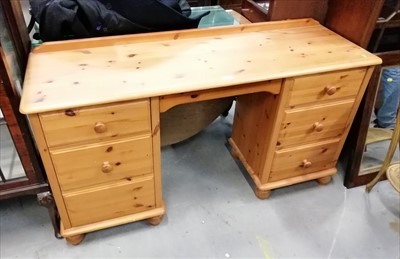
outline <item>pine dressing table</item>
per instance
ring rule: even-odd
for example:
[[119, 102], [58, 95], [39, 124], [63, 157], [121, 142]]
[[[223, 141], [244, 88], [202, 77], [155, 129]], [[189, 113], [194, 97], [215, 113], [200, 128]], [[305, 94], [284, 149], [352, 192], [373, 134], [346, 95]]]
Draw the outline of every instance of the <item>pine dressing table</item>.
[[375, 65], [380, 64], [380, 59], [322, 26], [312, 19], [294, 20], [212, 28], [142, 34], [47, 43], [37, 48], [30, 54], [21, 103], [20, 111], [29, 117], [35, 139], [40, 152], [61, 218], [61, 234], [72, 244], [78, 244], [87, 232], [145, 219], [152, 224], [159, 224], [165, 211], [161, 187], [160, 136], [159, 118], [161, 113], [176, 105], [237, 95], [237, 101], [231, 139], [232, 154], [242, 162], [256, 185], [255, 194], [262, 199], [267, 198], [272, 189], [315, 179], [322, 184], [327, 183], [336, 172], [336, 163], [359, 104]]

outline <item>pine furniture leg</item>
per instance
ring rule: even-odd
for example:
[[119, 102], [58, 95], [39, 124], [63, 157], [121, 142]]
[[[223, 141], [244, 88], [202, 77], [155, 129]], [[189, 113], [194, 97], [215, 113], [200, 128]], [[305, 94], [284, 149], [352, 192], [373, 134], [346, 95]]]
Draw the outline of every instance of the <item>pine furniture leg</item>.
[[152, 225], [155, 226], [160, 224], [164, 216], [165, 215], [159, 215], [161, 216], [157, 216], [147, 219], [147, 222]]
[[322, 177], [318, 179], [315, 180], [321, 185], [325, 185], [329, 183], [330, 181], [331, 183], [332, 177], [330, 176], [324, 176], [326, 177]]
[[239, 155], [239, 154], [235, 148], [232, 148], [231, 151], [231, 156], [236, 160], [240, 160]]
[[79, 245], [83, 240], [85, 236], [85, 234], [79, 234], [77, 235], [66, 237], [65, 238], [67, 242], [68, 243], [72, 245]]
[[256, 197], [262, 200], [268, 199], [272, 192], [271, 190], [262, 190], [258, 188], [257, 189], [256, 187], [255, 192]]

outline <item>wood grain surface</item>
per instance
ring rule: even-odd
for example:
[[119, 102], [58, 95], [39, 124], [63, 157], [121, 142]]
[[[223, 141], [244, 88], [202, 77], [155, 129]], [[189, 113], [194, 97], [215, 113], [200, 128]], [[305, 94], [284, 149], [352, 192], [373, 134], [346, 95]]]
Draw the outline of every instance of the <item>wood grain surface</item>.
[[104, 38], [98, 38], [45, 44], [31, 54], [28, 62], [20, 111], [27, 114], [151, 97], [203, 90], [269, 80], [379, 64], [381, 60], [363, 49], [320, 25], [310, 18], [290, 21], [260, 23], [207, 29], [175, 31]]

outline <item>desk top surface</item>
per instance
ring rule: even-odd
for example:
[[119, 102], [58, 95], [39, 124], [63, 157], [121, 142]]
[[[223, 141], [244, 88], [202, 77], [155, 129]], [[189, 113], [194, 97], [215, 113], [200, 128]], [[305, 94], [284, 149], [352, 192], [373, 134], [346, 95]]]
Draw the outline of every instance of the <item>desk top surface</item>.
[[35, 49], [30, 55], [24, 83], [20, 111], [27, 114], [122, 101], [223, 87], [267, 80], [380, 64], [380, 59], [310, 19], [271, 22], [233, 26], [152, 33], [46, 43]]

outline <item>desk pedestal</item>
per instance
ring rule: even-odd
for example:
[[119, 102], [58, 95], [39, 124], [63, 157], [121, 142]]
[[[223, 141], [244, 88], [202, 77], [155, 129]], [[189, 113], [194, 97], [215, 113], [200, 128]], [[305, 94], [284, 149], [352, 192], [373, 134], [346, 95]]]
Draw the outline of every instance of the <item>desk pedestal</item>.
[[326, 184], [331, 180], [331, 176], [336, 173], [336, 164], [353, 119], [372, 72], [372, 67], [338, 71], [294, 78], [288, 78], [282, 81], [282, 87], [279, 95], [268, 93], [258, 93], [239, 96], [237, 101], [232, 136], [229, 140], [232, 150], [233, 157], [240, 160], [256, 185], [255, 192], [258, 198], [263, 199], [269, 197], [271, 190], [305, 181], [316, 180], [321, 184]]

